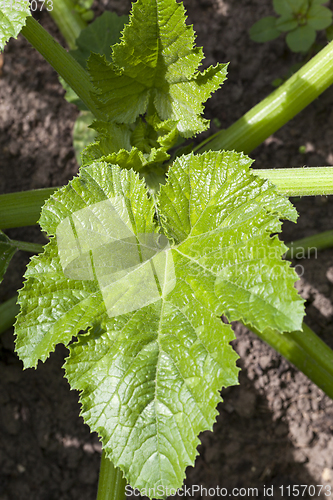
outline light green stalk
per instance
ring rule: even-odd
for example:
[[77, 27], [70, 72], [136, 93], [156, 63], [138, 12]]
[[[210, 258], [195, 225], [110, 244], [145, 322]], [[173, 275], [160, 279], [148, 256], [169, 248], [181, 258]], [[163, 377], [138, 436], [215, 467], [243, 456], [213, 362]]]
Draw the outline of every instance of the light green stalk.
[[298, 168], [268, 169], [254, 169], [252, 170], [254, 174], [262, 178], [267, 179], [277, 186], [278, 192], [287, 196], [333, 195], [333, 167], [306, 167], [304, 168], [300, 167]]
[[30, 16], [26, 21], [26, 25], [22, 28], [21, 33], [33, 46], [49, 63], [58, 73], [82, 100], [94, 115], [97, 119], [105, 119], [104, 115], [96, 106], [91, 95], [94, 89], [87, 73], [77, 61], [59, 44], [53, 38], [39, 23]]
[[279, 333], [275, 330], [267, 329], [263, 332], [259, 332], [251, 326], [250, 328], [256, 335], [267, 343], [281, 354], [301, 371], [330, 397], [333, 399], [333, 351], [303, 322], [303, 332], [297, 331], [289, 333]]
[[[260, 177], [268, 179], [276, 185], [279, 193], [290, 196], [321, 195], [328, 195], [333, 194], [333, 167], [317, 167], [309, 168], [281, 169], [270, 170], [266, 169], [260, 170], [253, 169], [253, 173]], [[47, 188], [43, 189], [0, 195], [0, 229], [6, 229], [37, 224], [42, 206], [46, 200], [57, 188]]]
[[197, 146], [194, 151], [202, 152], [209, 150], [221, 150], [219, 149], [242, 151], [247, 154], [249, 153], [306, 107], [333, 83], [333, 42], [331, 42], [282, 85], [227, 129], [220, 131]]

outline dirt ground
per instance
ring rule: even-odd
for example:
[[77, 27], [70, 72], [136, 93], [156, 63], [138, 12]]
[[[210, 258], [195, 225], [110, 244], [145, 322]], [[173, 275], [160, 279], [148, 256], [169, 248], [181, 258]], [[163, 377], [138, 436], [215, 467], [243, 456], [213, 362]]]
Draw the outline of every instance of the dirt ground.
[[[264, 487], [273, 486], [273, 498], [288, 498], [286, 487], [299, 484], [333, 486], [333, 401], [273, 350], [237, 323], [234, 345], [241, 358], [240, 385], [223, 391], [224, 403], [219, 405], [220, 412], [213, 432], [203, 432], [195, 467], [187, 470], [186, 485], [197, 484], [207, 488], [258, 488], [257, 498], [265, 498]], [[0, 337], [0, 500], [94, 500], [96, 493], [101, 448], [96, 435], [92, 434], [79, 416], [78, 393], [70, 390], [61, 368], [67, 350], [59, 346], [46, 363], [25, 371], [13, 351], [13, 334], [11, 329]], [[77, 171], [71, 136], [77, 110], [63, 99], [64, 93], [55, 73], [23, 38], [7, 45], [0, 77], [0, 193], [65, 184]], [[206, 65], [230, 61], [228, 80], [206, 106], [206, 117], [219, 119], [223, 128], [228, 126], [273, 90], [272, 81], [283, 76], [300, 57], [289, 52], [283, 38], [264, 44], [256, 44], [249, 39], [248, 28], [262, 16], [272, 14], [271, 0], [185, 0], [189, 18], [197, 33], [197, 43], [204, 46]], [[333, 88], [330, 88], [316, 101], [252, 153], [256, 168], [333, 165]], [[328, 250], [318, 253], [318, 257], [301, 260], [298, 270], [302, 276], [297, 285], [307, 302], [307, 323], [333, 348], [332, 326], [333, 312], [333, 254]], [[294, 200], [300, 215], [298, 224], [285, 223], [283, 235], [286, 242], [332, 228], [333, 198], [318, 197]], [[18, 252], [1, 287], [1, 300], [9, 299], [20, 286], [28, 255]], [[123, 0], [99, 0], [94, 6], [96, 12], [106, 8], [122, 14], [128, 12], [130, 2]], [[35, 227], [8, 231], [12, 238], [41, 242], [45, 240]], [[37, 18], [62, 43], [61, 37], [48, 15], [43, 12]], [[318, 497], [318, 488], [314, 496], [309, 489], [303, 498]], [[299, 153], [300, 146], [305, 146], [306, 153]], [[249, 492], [242, 497], [253, 498]]]

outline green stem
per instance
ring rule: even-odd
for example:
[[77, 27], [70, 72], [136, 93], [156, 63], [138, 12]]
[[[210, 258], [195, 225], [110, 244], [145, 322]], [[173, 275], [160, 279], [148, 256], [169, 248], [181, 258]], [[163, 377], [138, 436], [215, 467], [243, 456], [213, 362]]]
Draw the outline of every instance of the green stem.
[[21, 33], [33, 46], [49, 63], [68, 84], [81, 99], [95, 116], [97, 119], [103, 119], [104, 115], [96, 106], [91, 96], [94, 89], [87, 72], [80, 65], [61, 45], [57, 43], [51, 35], [35, 20], [31, 16], [26, 19], [26, 25], [22, 28]]
[[277, 186], [279, 193], [289, 196], [332, 195], [333, 193], [333, 167], [311, 167], [302, 168], [267, 169], [253, 169], [252, 173], [262, 178], [267, 179]]
[[41, 253], [43, 250], [43, 245], [35, 243], [21, 241], [15, 240], [11, 240], [12, 245], [16, 247], [19, 251], [20, 250], [32, 253]]
[[[253, 173], [262, 178], [267, 178], [276, 185], [280, 193], [290, 196], [319, 195], [326, 195], [333, 194], [333, 167], [317, 167], [309, 168], [281, 169], [265, 169], [259, 170], [253, 169]], [[5, 229], [24, 226], [35, 225], [39, 219], [41, 208], [44, 203], [54, 192], [57, 188], [45, 188], [43, 189], [0, 195], [0, 228]]]
[[67, 44], [70, 49], [76, 49], [76, 40], [83, 29], [87, 27], [87, 23], [84, 21], [80, 15], [75, 9], [74, 3], [70, 0], [53, 0], [53, 9], [49, 12], [59, 29], [65, 39]]
[[285, 255], [285, 258], [288, 259], [298, 258], [300, 254], [300, 258], [309, 257], [310, 254], [315, 253], [319, 250], [322, 250], [333, 247], [333, 230], [329, 230], [321, 233], [291, 242], [286, 244], [289, 248]]
[[48, 197], [49, 198], [57, 188], [45, 188], [47, 189], [42, 189], [12, 193], [0, 195], [0, 228], [5, 229], [33, 225], [37, 224], [40, 214], [41, 208]]
[[19, 312], [19, 307], [16, 302], [17, 302], [17, 296], [15, 296], [0, 305], [0, 334], [4, 333], [5, 331], [13, 326], [16, 317]]
[[314, 100], [333, 83], [333, 42], [331, 42], [282, 85], [238, 120], [230, 127], [217, 133], [197, 146], [194, 151], [218, 150], [222, 149], [242, 151], [247, 154], [251, 151], [290, 120]]
[[126, 497], [125, 492], [126, 482], [120, 469], [114, 466], [112, 462], [107, 458], [105, 453], [103, 449], [101, 460], [98, 488], [97, 500], [124, 500]]
[[331, 398], [333, 399], [333, 352], [307, 325], [303, 323], [303, 332], [297, 331], [289, 333], [279, 333], [275, 330], [267, 329], [263, 332], [258, 331], [252, 327], [248, 327], [263, 340], [280, 353], [289, 361], [299, 369]]

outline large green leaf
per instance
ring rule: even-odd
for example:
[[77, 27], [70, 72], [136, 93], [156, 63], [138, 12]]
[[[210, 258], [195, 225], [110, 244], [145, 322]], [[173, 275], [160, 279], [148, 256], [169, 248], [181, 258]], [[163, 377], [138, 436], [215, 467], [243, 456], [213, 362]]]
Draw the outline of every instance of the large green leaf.
[[[287, 248], [276, 236], [271, 239], [270, 234], [281, 231], [280, 217], [296, 221], [296, 211], [287, 199], [277, 194], [272, 184], [254, 177], [247, 171], [252, 162], [247, 156], [233, 152], [212, 153], [206, 155], [183, 157], [177, 160], [170, 172], [168, 184], [161, 187], [160, 204], [161, 214], [167, 236], [175, 242], [193, 288], [202, 290], [202, 296], [207, 300], [206, 307], [218, 315], [225, 314], [230, 321], [239, 320], [252, 325], [261, 331], [268, 327], [275, 328], [280, 331], [290, 331], [300, 329], [304, 309], [303, 303], [293, 286], [297, 276], [286, 261], [280, 260]], [[207, 292], [213, 282], [215, 296]]]
[[133, 6], [129, 25], [124, 28], [122, 42], [113, 47], [112, 62], [108, 62], [105, 57], [93, 54], [87, 61], [92, 80], [96, 88], [96, 104], [108, 115], [110, 120], [120, 123], [133, 123], [138, 116], [148, 112], [154, 114], [156, 110], [160, 119], [176, 121], [179, 132], [185, 137], [190, 137], [208, 128], [208, 122], [200, 117], [203, 110], [203, 104], [223, 82], [226, 76], [226, 64], [219, 64], [199, 73], [198, 68], [203, 58], [202, 49], [194, 48], [195, 35], [192, 26], [186, 26], [184, 7], [175, 0], [138, 0]]
[[156, 197], [148, 197], [144, 182], [134, 173], [103, 162], [96, 162], [82, 169], [80, 175], [52, 196], [42, 210], [41, 226], [52, 237], [43, 254], [33, 258], [26, 273], [27, 280], [19, 295], [21, 311], [16, 324], [17, 351], [25, 366], [36, 366], [38, 359], [45, 360], [58, 342], [68, 344], [75, 335], [79, 339], [70, 345], [70, 355], [65, 364], [66, 375], [72, 387], [81, 391], [82, 414], [86, 423], [101, 436], [104, 448], [116, 466], [120, 466], [131, 486], [141, 488], [156, 488], [154, 497], [163, 497], [162, 488], [181, 487], [186, 466], [194, 463], [199, 432], [213, 427], [221, 387], [237, 383], [236, 354], [229, 345], [234, 336], [230, 326], [219, 319], [223, 313], [231, 320], [239, 318], [261, 330], [269, 326], [282, 331], [300, 329], [303, 315], [303, 303], [293, 286], [297, 276], [281, 258], [286, 248], [272, 233], [280, 232], [280, 217], [296, 220], [296, 213], [288, 200], [277, 194], [270, 182], [254, 177], [249, 170], [251, 160], [239, 153], [210, 153], [199, 156], [190, 155], [176, 161], [170, 170], [167, 183]]
[[[107, 314], [100, 288], [93, 280], [71, 280], [64, 274], [58, 253], [57, 240], [53, 237], [41, 256], [32, 258], [25, 275], [28, 279], [20, 293], [22, 309], [17, 322], [17, 350], [26, 366], [36, 366], [38, 359], [45, 360], [58, 342], [67, 344], [75, 333], [99, 322]], [[139, 206], [133, 217], [139, 233], [150, 233], [154, 231], [152, 202], [148, 200], [143, 182], [131, 171], [122, 172], [117, 168], [111, 169], [106, 163], [96, 164], [94, 168], [82, 169], [80, 176], [54, 194], [43, 208], [40, 222], [43, 229], [51, 236], [55, 235], [60, 222], [82, 209], [111, 198], [122, 197], [126, 203], [127, 198], [131, 198], [132, 190]]]
[[31, 15], [30, 10], [30, 5], [28, 0], [1, 0], [0, 5], [0, 51], [2, 51], [7, 41], [12, 37], [16, 38], [24, 25], [27, 17]]

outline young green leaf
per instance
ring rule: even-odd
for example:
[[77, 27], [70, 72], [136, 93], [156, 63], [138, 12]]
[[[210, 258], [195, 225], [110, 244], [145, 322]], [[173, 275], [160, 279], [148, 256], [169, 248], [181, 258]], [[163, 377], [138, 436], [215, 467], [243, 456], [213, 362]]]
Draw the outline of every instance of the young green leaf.
[[286, 37], [286, 41], [290, 49], [295, 52], [307, 52], [315, 41], [316, 37], [316, 32], [314, 28], [307, 24], [308, 25], [299, 26], [294, 30], [288, 33]]
[[268, 16], [261, 19], [251, 26], [250, 31], [249, 30], [250, 37], [253, 41], [258, 42], [264, 42], [276, 39], [280, 35], [280, 31], [277, 28], [276, 21], [278, 20], [273, 16]]
[[16, 38], [24, 25], [27, 17], [31, 14], [30, 9], [30, 5], [28, 0], [1, 0], [0, 5], [0, 53], [4, 48], [6, 42], [12, 37]]
[[92, 54], [88, 62], [89, 71], [96, 90], [96, 104], [108, 115], [110, 120], [120, 123], [134, 123], [139, 115], [157, 113], [160, 119], [176, 121], [178, 130], [183, 137], [190, 137], [208, 128], [208, 122], [200, 117], [203, 110], [203, 104], [223, 82], [226, 76], [226, 64], [219, 64], [215, 67], [211, 67], [201, 73], [197, 70], [203, 58], [202, 49], [194, 48], [195, 35], [192, 26], [186, 26], [184, 7], [175, 0], [138, 0], [133, 6], [129, 24], [124, 28], [122, 42], [113, 47], [112, 62], [108, 62], [105, 57]]
[[82, 153], [82, 161], [83, 165], [89, 164], [93, 161], [98, 160], [108, 155], [116, 153], [122, 150], [130, 152], [131, 148], [130, 135], [131, 137], [131, 131], [127, 125], [118, 125], [110, 122], [94, 121], [91, 126], [91, 130], [94, 130], [97, 134], [96, 140], [85, 148]]
[[291, 14], [296, 14], [305, 13], [308, 8], [308, 0], [273, 0], [273, 6], [276, 13], [282, 16], [287, 16]]
[[229, 344], [234, 337], [231, 328], [218, 318], [225, 313], [229, 319], [240, 319], [262, 330], [270, 326], [281, 331], [301, 329], [303, 303], [292, 286], [297, 276], [281, 258], [287, 247], [269, 234], [279, 232], [281, 216], [295, 221], [296, 213], [288, 200], [278, 194], [270, 183], [250, 174], [251, 160], [239, 153], [209, 153], [199, 156], [190, 155], [176, 161], [170, 169], [167, 183], [156, 197], [148, 197], [145, 185], [136, 173], [100, 162], [81, 169], [80, 175], [50, 198], [42, 210], [41, 226], [52, 237], [43, 255], [31, 259], [26, 275], [27, 280], [19, 295], [21, 310], [16, 326], [16, 349], [25, 366], [36, 366], [38, 359], [45, 360], [58, 342], [68, 344], [74, 335], [79, 339], [71, 345], [65, 368], [71, 387], [81, 391], [82, 415], [91, 428], [100, 434], [105, 451], [115, 465], [121, 468], [131, 485], [138, 488], [181, 487], [186, 466], [194, 463], [199, 432], [213, 427], [221, 387], [237, 383], [236, 355]]
[[282, 16], [287, 16], [292, 14], [293, 12], [293, 1], [291, 0], [273, 0], [273, 6], [276, 13]]
[[177, 140], [178, 134], [175, 122], [169, 121], [161, 122], [157, 116], [151, 116], [144, 120], [139, 117], [134, 125], [119, 124], [108, 122], [96, 121], [92, 123], [91, 127], [98, 132], [96, 141], [86, 147], [82, 154], [82, 161], [83, 165], [87, 165], [94, 161], [100, 160], [120, 166], [122, 168], [130, 169], [147, 174], [154, 172], [160, 175], [165, 175], [165, 168], [162, 164], [167, 161], [170, 157], [166, 150], [173, 146]]
[[325, 29], [332, 24], [332, 11], [329, 9], [320, 5], [313, 4], [310, 8], [307, 15], [308, 19], [308, 24], [316, 30], [320, 30]]
[[283, 31], [290, 31], [298, 27], [298, 23], [296, 19], [293, 18], [293, 16], [282, 16], [276, 20], [276, 26], [278, 30]]
[[[88, 145], [82, 153], [82, 161], [83, 165], [87, 165], [97, 160], [120, 166], [120, 167], [128, 170], [132, 169], [137, 172], [145, 171], [155, 168], [157, 163], [161, 163], [169, 159], [169, 155], [162, 149], [151, 148], [146, 154], [136, 147], [132, 147], [132, 131], [128, 125], [120, 125], [113, 123], [96, 121], [91, 125], [98, 133], [96, 142]], [[136, 127], [135, 132], [140, 127]], [[143, 141], [145, 145], [147, 141]]]
[[295, 14], [305, 14], [309, 7], [311, 0], [286, 0], [292, 5], [292, 9]]
[[123, 149], [115, 153], [108, 154], [103, 156], [100, 156], [101, 151], [98, 143], [94, 143], [85, 150], [82, 157], [84, 165], [93, 160], [95, 155], [96, 160], [104, 161], [110, 164], [117, 165], [124, 169], [130, 170], [130, 169], [143, 174], [154, 172], [162, 176], [165, 174], [165, 170], [161, 164], [171, 157], [163, 150], [159, 149], [160, 150], [152, 149], [150, 154], [144, 155], [139, 149], [134, 147], [129, 151]]

